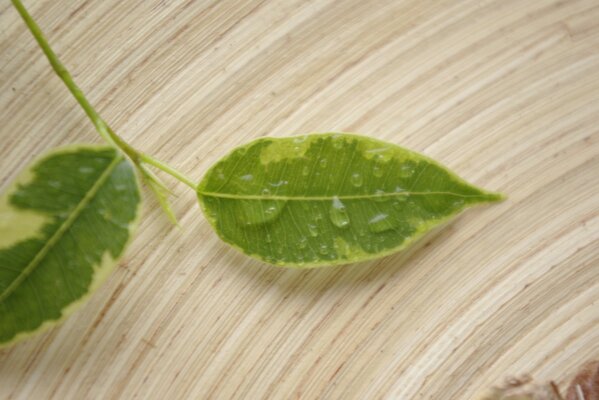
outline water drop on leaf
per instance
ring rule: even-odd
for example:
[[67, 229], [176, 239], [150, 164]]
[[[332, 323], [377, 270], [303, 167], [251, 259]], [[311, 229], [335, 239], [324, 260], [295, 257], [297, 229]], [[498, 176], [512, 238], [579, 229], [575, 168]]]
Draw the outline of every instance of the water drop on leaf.
[[334, 196], [332, 202], [330, 209], [330, 213], [329, 213], [331, 221], [335, 226], [339, 228], [343, 228], [347, 227], [350, 223], [349, 217], [345, 206], [337, 196]]

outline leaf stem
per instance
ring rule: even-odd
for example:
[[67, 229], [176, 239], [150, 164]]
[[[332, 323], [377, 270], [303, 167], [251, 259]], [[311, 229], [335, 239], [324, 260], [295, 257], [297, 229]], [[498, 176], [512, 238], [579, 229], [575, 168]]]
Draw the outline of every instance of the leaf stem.
[[143, 162], [153, 166], [161, 170], [177, 179], [191, 188], [195, 191], [198, 185], [191, 180], [191, 179], [181, 172], [173, 168], [148, 154], [144, 153], [138, 153], [139, 159]]
[[62, 63], [49, 45], [40, 28], [24, 6], [20, 0], [12, 0], [12, 2], [44, 53], [56, 74], [60, 77], [74, 97], [79, 103], [96, 128], [98, 132], [106, 141], [115, 146], [119, 147], [111, 134], [110, 129], [86, 98], [81, 89], [77, 86], [72, 77], [66, 68]]
[[[71, 75], [50, 46], [40, 28], [20, 0], [10, 0], [19, 13], [47, 58], [54, 71], [61, 79], [83, 109], [102, 138], [112, 145], [120, 150], [127, 155], [138, 169], [143, 172], [140, 162], [144, 162], [158, 168], [174, 177], [183, 183], [195, 190], [197, 185], [182, 173], [162, 162], [148, 155], [135, 150], [132, 146], [115, 133], [94, 108], [74, 81]], [[145, 176], [148, 174], [141, 174]], [[159, 183], [155, 177], [157, 183]]]

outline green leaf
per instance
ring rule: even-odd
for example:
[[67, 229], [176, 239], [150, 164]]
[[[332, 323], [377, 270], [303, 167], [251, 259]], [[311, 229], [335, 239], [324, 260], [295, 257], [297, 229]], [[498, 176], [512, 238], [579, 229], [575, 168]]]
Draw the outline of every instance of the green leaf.
[[104, 280], [122, 255], [135, 227], [140, 211], [140, 194], [137, 179], [131, 164], [121, 154], [111, 147], [89, 146], [71, 146], [52, 151], [32, 163], [16, 180], [0, 198], [0, 347], [52, 326], [73, 312]]
[[501, 200], [502, 195], [485, 191], [467, 183], [431, 159], [389, 143], [362, 136], [347, 134], [312, 134], [290, 138], [262, 138], [235, 149], [211, 168], [198, 186], [197, 193], [203, 211], [220, 237], [225, 241], [246, 254], [272, 264], [305, 267], [350, 263], [379, 257], [401, 250], [433, 228], [473, 205]]

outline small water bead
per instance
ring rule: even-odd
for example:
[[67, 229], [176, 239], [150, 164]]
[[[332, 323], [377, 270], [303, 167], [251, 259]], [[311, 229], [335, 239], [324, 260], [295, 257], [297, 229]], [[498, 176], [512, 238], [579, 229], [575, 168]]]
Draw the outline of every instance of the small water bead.
[[218, 179], [221, 180], [225, 180], [225, 177], [224, 172], [222, 168], [217, 168], [215, 171]]
[[319, 164], [321, 168], [325, 168], [327, 166], [328, 162], [329, 161], [325, 158], [323, 158], [319, 160]]
[[278, 212], [278, 207], [271, 205], [265, 209], [265, 213], [268, 218], [277, 212]]
[[368, 226], [370, 231], [376, 233], [383, 232], [392, 229], [394, 226], [393, 219], [386, 213], [380, 213], [369, 219]]
[[351, 184], [355, 187], [361, 187], [363, 183], [363, 176], [359, 172], [355, 172], [351, 175], [350, 180]]
[[268, 232], [265, 237], [265, 241], [268, 243], [271, 243], [272, 242], [272, 238], [270, 234]]
[[88, 174], [93, 172], [94, 170], [94, 168], [87, 166], [82, 166], [80, 167], [79, 168], [79, 172], [83, 174]]
[[333, 147], [338, 150], [342, 149], [344, 141], [342, 137], [340, 136], [334, 136], [333, 139]]
[[298, 241], [298, 248], [300, 249], [304, 249], [306, 248], [308, 243], [308, 239], [304, 237], [301, 237]]
[[390, 200], [391, 198], [386, 192], [380, 189], [377, 189], [375, 192], [374, 201], [379, 202], [385, 202]]
[[332, 223], [339, 228], [343, 228], [347, 227], [350, 223], [349, 217], [347, 213], [345, 205], [341, 201], [336, 195], [332, 200], [332, 204], [329, 211], [329, 215]]
[[305, 135], [303, 136], [298, 136], [293, 139], [293, 143], [298, 144], [300, 144], [304, 142], [307, 138]]
[[455, 208], [459, 208], [463, 206], [465, 202], [464, 203], [464, 199], [460, 198], [458, 198], [452, 202], [452, 206]]
[[252, 174], [246, 174], [244, 175], [239, 177], [240, 180], [248, 182], [253, 180], [253, 178], [254, 178]]
[[302, 169], [302, 176], [308, 176], [310, 171], [309, 167], [308, 166], [304, 166]]
[[271, 192], [268, 188], [264, 188], [262, 191], [262, 195], [267, 196], [268, 196], [272, 193]]
[[399, 168], [399, 173], [400, 177], [405, 178], [411, 177], [415, 171], [415, 167], [414, 163], [411, 162], [407, 162], [402, 164]]
[[269, 183], [270, 186], [273, 187], [277, 187], [284, 186], [288, 184], [288, 181], [286, 180], [281, 180], [281, 181]]
[[318, 229], [316, 225], [312, 224], [308, 224], [307, 226], [310, 236], [314, 237], [318, 236]]
[[329, 247], [325, 244], [324, 243], [320, 245], [319, 249], [319, 253], [323, 255], [325, 255], [329, 253]]
[[383, 176], [383, 168], [379, 165], [375, 165], [373, 168], [373, 174], [375, 177], [379, 177], [379, 178]]
[[50, 180], [49, 182], [48, 180], [48, 185], [54, 188], [60, 188], [62, 185], [60, 181]]

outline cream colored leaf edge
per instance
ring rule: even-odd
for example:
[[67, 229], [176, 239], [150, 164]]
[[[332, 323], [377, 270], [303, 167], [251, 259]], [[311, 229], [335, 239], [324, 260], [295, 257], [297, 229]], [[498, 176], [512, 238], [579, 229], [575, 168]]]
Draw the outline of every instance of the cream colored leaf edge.
[[[68, 305], [61, 310], [61, 315], [58, 319], [45, 321], [36, 329], [19, 333], [9, 341], [0, 343], [0, 349], [8, 348], [33, 336], [36, 336], [62, 323], [77, 310], [83, 306], [108, 277], [118, 262], [125, 254], [134, 237], [136, 231], [138, 227], [142, 212], [143, 206], [143, 199], [140, 185], [140, 181], [137, 170], [124, 156], [122, 159], [129, 163], [134, 173], [136, 186], [140, 195], [140, 198], [137, 206], [135, 219], [129, 225], [128, 238], [119, 257], [114, 259], [109, 255], [109, 251], [105, 252], [99, 265], [94, 267], [94, 271], [91, 283], [86, 293], [76, 301]], [[85, 149], [100, 150], [114, 150], [119, 158], [121, 156], [118, 149], [110, 146], [100, 145], [73, 144], [52, 149], [33, 160], [17, 177], [2, 195], [3, 197], [17, 187], [17, 185], [25, 183], [32, 178], [32, 168], [39, 163], [48, 158], [57, 154], [61, 154], [70, 153]]]

